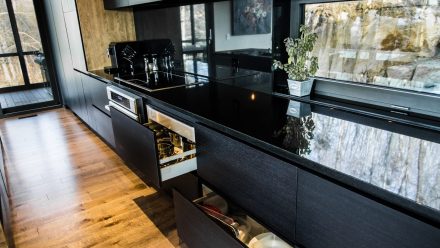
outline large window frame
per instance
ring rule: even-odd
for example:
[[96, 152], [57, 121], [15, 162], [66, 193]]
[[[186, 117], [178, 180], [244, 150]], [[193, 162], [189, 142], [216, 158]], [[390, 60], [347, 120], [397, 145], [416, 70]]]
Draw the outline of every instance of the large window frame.
[[[14, 12], [13, 5], [11, 0], [4, 0], [6, 4], [7, 9], [15, 44], [16, 48], [16, 53], [8, 53], [0, 54], [0, 58], [18, 57], [21, 70], [23, 75], [24, 85], [12, 86], [10, 87], [0, 88], [0, 92], [4, 92], [15, 91], [26, 89], [37, 88], [42, 86], [48, 82], [40, 82], [31, 84], [29, 75], [26, 63], [25, 56], [30, 55], [36, 55], [41, 51], [23, 51], [23, 49], [15, 15]], [[41, 26], [39, 22], [37, 16], [37, 20], [40, 34], [41, 34]], [[35, 11], [37, 12], [37, 6], [34, 0]], [[35, 14], [38, 15], [38, 13]]]
[[[439, 120], [440, 116], [440, 95], [429, 93], [425, 93], [408, 90], [376, 85], [361, 83], [350, 81], [345, 81], [326, 78], [317, 77], [315, 81], [314, 94], [344, 101], [362, 103], [376, 106], [382, 109], [386, 109], [391, 112], [406, 115], [422, 116], [431, 119]], [[291, 25], [290, 30], [291, 36], [295, 38], [299, 37], [299, 26], [304, 23], [305, 13], [305, 5], [309, 4], [343, 2], [350, 2], [358, 0], [291, 0]]]

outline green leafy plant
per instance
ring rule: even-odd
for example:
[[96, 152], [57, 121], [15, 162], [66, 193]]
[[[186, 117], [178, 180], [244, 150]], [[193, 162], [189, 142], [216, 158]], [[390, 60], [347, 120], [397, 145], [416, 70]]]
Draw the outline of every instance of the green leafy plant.
[[316, 56], [312, 56], [312, 51], [315, 43], [317, 39], [317, 34], [311, 32], [310, 28], [304, 25], [303, 24], [300, 28], [301, 37], [294, 39], [290, 37], [285, 39], [284, 41], [289, 58], [288, 63], [284, 64], [278, 60], [274, 60], [274, 69], [283, 69], [288, 75], [289, 79], [299, 81], [303, 81], [308, 79], [309, 77], [314, 76], [318, 69], [318, 59]]

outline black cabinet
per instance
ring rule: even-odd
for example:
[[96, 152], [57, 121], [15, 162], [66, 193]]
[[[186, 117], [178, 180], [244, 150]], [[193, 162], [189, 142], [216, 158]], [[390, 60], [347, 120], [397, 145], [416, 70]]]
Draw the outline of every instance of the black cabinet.
[[115, 142], [115, 147], [118, 154], [128, 165], [137, 169], [142, 172], [146, 179], [158, 187], [160, 186], [160, 178], [159, 167], [157, 161], [158, 159], [156, 153], [155, 137], [154, 132], [117, 110], [111, 107], [111, 113]]
[[101, 138], [107, 142], [107, 144], [114, 148], [116, 147], [115, 143], [115, 139], [114, 137], [112, 121], [110, 117], [92, 104], [90, 112], [93, 117], [95, 122], [95, 126], [94, 129], [96, 133], [98, 133]]
[[81, 33], [79, 23], [78, 16], [76, 11], [72, 11], [70, 12], [64, 13], [66, 27], [69, 43], [72, 62], [73, 68], [82, 70], [86, 70], [86, 64], [83, 46]]
[[[111, 114], [116, 150], [120, 157], [130, 166], [135, 168], [142, 173], [141, 177], [148, 183], [152, 183], [157, 188], [162, 188], [163, 184], [197, 169], [197, 161], [195, 157], [187, 157], [196, 152], [193, 148], [182, 151], [182, 153], [159, 159], [160, 151], [158, 147], [159, 145], [157, 139], [158, 132], [163, 134], [163, 128], [157, 128], [158, 124], [152, 124], [150, 123], [143, 125], [134, 120], [111, 106]], [[158, 112], [156, 116], [160, 115], [161, 121], [167, 117]], [[154, 128], [149, 128], [153, 125], [157, 126]], [[166, 123], [173, 125], [170, 121]]]
[[77, 71], [75, 72], [77, 79], [73, 85], [75, 88], [74, 95], [71, 96], [73, 104], [69, 105], [74, 113], [75, 113], [91, 128], [103, 139], [111, 146], [115, 147], [112, 123], [110, 116], [110, 111], [106, 109], [106, 105], [108, 105], [108, 101], [106, 88], [107, 84], [101, 81]]
[[177, 191], [174, 191], [173, 194], [175, 213], [176, 224], [179, 236], [185, 243], [188, 247], [193, 248], [221, 247], [234, 248], [241, 248], [246, 247], [235, 238], [228, 233], [218, 224], [211, 219], [199, 209], [198, 209], [193, 202], [187, 199]]
[[71, 88], [69, 92], [70, 104], [69, 108], [70, 107], [72, 111], [86, 123], [90, 123], [87, 106], [86, 97], [84, 93], [84, 88], [82, 80], [82, 73], [75, 71], [74, 70], [74, 74], [73, 78], [69, 83]]
[[7, 182], [5, 165], [4, 160], [4, 153], [3, 144], [0, 138], [0, 196], [0, 219], [2, 227], [6, 240], [8, 247], [15, 247], [12, 229], [12, 217], [11, 210], [9, 202], [9, 194]]
[[440, 243], [440, 229], [436, 228], [379, 203], [307, 172], [299, 170], [298, 175], [297, 226], [297, 241], [308, 248], [322, 248], [381, 247], [409, 247], [431, 248], [438, 247]]
[[109, 116], [110, 116], [110, 111], [105, 107], [109, 104], [107, 93], [107, 83], [105, 83], [92, 77], [85, 75], [83, 77], [83, 84], [86, 85], [87, 83], [87, 92], [84, 92], [89, 95], [90, 99], [90, 104]]
[[294, 242], [295, 236], [296, 201], [297, 179], [297, 168], [291, 164], [286, 163], [241, 142], [201, 125], [196, 125], [196, 131], [198, 172], [199, 176], [208, 182], [218, 190], [225, 196], [246, 210], [261, 221], [270, 228], [283, 236], [287, 241]]

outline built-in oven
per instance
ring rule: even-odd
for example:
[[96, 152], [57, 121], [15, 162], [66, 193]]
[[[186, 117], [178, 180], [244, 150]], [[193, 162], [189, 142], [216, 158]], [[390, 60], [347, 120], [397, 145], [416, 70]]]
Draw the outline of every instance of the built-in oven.
[[109, 111], [111, 106], [112, 107], [131, 118], [141, 123], [143, 119], [142, 116], [142, 98], [132, 93], [115, 86], [107, 86], [107, 95], [109, 103], [106, 107]]

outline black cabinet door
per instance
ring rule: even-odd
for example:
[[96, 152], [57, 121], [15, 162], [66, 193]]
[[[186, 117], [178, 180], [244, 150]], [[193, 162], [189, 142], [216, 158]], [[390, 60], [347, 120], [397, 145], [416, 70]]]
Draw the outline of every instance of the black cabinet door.
[[72, 92], [71, 96], [73, 104], [71, 108], [74, 113], [81, 118], [84, 122], [89, 123], [89, 119], [87, 106], [85, 93], [84, 92], [84, 88], [82, 80], [82, 73], [75, 71], [74, 72], [74, 76], [73, 80], [68, 83], [72, 84]]
[[70, 50], [72, 61], [73, 68], [79, 69], [84, 71], [87, 70], [86, 65], [84, 51], [83, 47], [82, 40], [78, 18], [76, 11], [72, 11], [70, 12], [64, 13], [64, 17], [66, 26], [67, 33], [69, 41]]
[[297, 241], [308, 248], [336, 248], [369, 247], [430, 248], [439, 247], [440, 241], [440, 230], [356, 193], [301, 170], [298, 171], [297, 229]]
[[107, 84], [90, 76], [83, 74], [82, 75], [82, 79], [84, 91], [85, 96], [87, 104], [89, 105], [88, 108], [91, 108], [92, 105], [100, 110], [110, 116], [110, 112], [107, 108], [106, 110], [106, 106], [109, 103], [107, 93]]
[[112, 107], [111, 108], [111, 114], [116, 150], [118, 154], [129, 166], [137, 168], [143, 175], [147, 182], [152, 183], [157, 187], [160, 187], [160, 175], [156, 149], [156, 144], [154, 132], [127, 116]]
[[91, 110], [90, 112], [94, 119], [95, 123], [95, 132], [99, 134], [101, 138], [105, 140], [107, 144], [114, 148], [116, 147], [115, 144], [112, 121], [110, 117], [104, 113], [99, 109], [92, 105]]
[[198, 172], [199, 176], [208, 182], [227, 198], [236, 203], [241, 207], [250, 213], [271, 229], [278, 232], [285, 239], [294, 243], [295, 231], [297, 176], [297, 168], [294, 166], [266, 154], [256, 149], [201, 125], [196, 125], [196, 132]]
[[89, 81], [90, 85], [89, 89], [91, 93], [92, 97], [91, 101], [93, 105], [104, 113], [105, 113], [110, 116], [110, 112], [107, 108], [106, 110], [106, 106], [109, 103], [107, 93], [107, 84], [99, 80], [89, 77]]
[[80, 74], [82, 83], [84, 99], [85, 106], [83, 111], [86, 111], [88, 115], [87, 122], [87, 123], [92, 129], [96, 131], [97, 130], [95, 117], [93, 108], [93, 98], [95, 97], [94, 93], [94, 87], [95, 83], [94, 79], [88, 76], [78, 72], [76, 73]]
[[174, 190], [173, 194], [176, 224], [179, 236], [189, 248], [214, 248], [218, 247], [231, 248], [244, 248], [239, 241], [235, 239], [217, 224], [195, 206], [192, 202], [188, 200], [178, 192]]
[[0, 217], [1, 223], [5, 237], [9, 247], [15, 247], [13, 235], [12, 222], [12, 214], [10, 206], [8, 193], [7, 180], [4, 165], [5, 167], [4, 160], [4, 150], [2, 141], [0, 139], [0, 165], [1, 171], [0, 178], [1, 176], [0, 183]]

